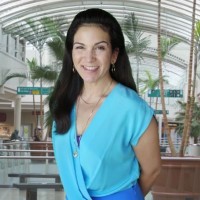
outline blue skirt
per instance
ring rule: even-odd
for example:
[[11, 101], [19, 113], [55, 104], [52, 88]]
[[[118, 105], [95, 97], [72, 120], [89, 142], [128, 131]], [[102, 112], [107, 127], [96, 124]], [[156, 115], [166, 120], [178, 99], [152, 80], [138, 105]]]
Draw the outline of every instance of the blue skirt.
[[144, 200], [144, 196], [143, 196], [142, 192], [138, 183], [135, 183], [137, 184], [132, 187], [123, 191], [118, 192], [113, 194], [102, 197], [92, 197], [92, 200]]

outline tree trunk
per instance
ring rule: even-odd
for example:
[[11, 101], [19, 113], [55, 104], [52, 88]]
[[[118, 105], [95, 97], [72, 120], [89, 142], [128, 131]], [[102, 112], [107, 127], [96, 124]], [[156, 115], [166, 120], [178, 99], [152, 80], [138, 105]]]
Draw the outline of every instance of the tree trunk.
[[[42, 85], [43, 87], [42, 82], [42, 77], [40, 80], [40, 87], [41, 91], [40, 98], [40, 121], [41, 133], [42, 137], [41, 140], [43, 137], [43, 131], [44, 133], [43, 128], [44, 127], [43, 124], [44, 123], [43, 110], [44, 110], [43, 105], [42, 90]], [[40, 49], [40, 67], [42, 67], [42, 52], [41, 51], [43, 50]]]
[[36, 109], [35, 100], [35, 96], [33, 93], [33, 112], [35, 123], [35, 127], [34, 127], [33, 127], [35, 131], [35, 128], [37, 128], [38, 125], [37, 122], [38, 124], [37, 119]]
[[188, 143], [189, 133], [191, 124], [192, 112], [192, 106], [194, 99], [193, 97], [192, 99], [192, 76], [193, 60], [194, 42], [194, 36], [195, 22], [196, 4], [196, 0], [194, 0], [193, 3], [193, 9], [192, 24], [191, 37], [190, 54], [189, 66], [188, 73], [189, 71], [188, 78], [188, 90], [187, 99], [185, 116], [183, 133], [182, 140], [179, 153], [180, 156], [184, 156], [185, 150]]
[[161, 99], [162, 109], [163, 115], [164, 129], [165, 130], [167, 135], [168, 141], [172, 156], [176, 156], [176, 152], [171, 138], [170, 130], [168, 125], [168, 121], [167, 119], [165, 103], [164, 94], [163, 80], [162, 69], [162, 64], [161, 47], [161, 41], [160, 43], [161, 37], [161, 22], [160, 24], [161, 18], [161, 0], [158, 0], [158, 39], [158, 61], [159, 71], [160, 87]]
[[[35, 126], [33, 126], [33, 131], [34, 131], [32, 136], [33, 136], [34, 139], [35, 137], [36, 131], [35, 130], [37, 129], [38, 125], [37, 115], [36, 110], [35, 96], [34, 94], [32, 95], [33, 99], [33, 113], [35, 122]], [[34, 81], [33, 83], [33, 87], [35, 87]]]

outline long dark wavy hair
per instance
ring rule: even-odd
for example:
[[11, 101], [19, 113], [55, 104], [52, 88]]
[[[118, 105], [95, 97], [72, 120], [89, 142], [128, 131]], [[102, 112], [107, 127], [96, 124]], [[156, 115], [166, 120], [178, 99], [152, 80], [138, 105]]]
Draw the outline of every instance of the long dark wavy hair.
[[63, 134], [67, 132], [71, 125], [70, 116], [73, 106], [76, 100], [82, 89], [83, 85], [83, 80], [76, 71], [74, 74], [73, 69], [72, 50], [73, 48], [74, 36], [79, 27], [84, 24], [94, 24], [100, 27], [109, 34], [111, 41], [112, 50], [119, 49], [119, 53], [115, 65], [115, 71], [110, 73], [111, 77], [116, 81], [136, 91], [136, 86], [132, 74], [132, 72], [128, 56], [125, 49], [125, 43], [123, 34], [120, 26], [116, 19], [109, 13], [104, 10], [96, 8], [85, 10], [77, 14], [73, 20], [68, 30], [66, 38], [65, 47], [65, 52], [63, 61], [63, 65], [61, 70], [57, 81], [49, 102], [50, 111], [56, 123], [57, 133]]

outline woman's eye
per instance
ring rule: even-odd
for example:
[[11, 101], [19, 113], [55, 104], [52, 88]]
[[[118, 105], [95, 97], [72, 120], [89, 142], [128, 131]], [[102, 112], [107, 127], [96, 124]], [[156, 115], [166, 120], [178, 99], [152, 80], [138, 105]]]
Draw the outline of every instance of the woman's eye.
[[82, 46], [76, 46], [73, 48], [78, 49], [84, 49], [84, 47]]
[[105, 50], [105, 46], [97, 46], [96, 49], [99, 50]]

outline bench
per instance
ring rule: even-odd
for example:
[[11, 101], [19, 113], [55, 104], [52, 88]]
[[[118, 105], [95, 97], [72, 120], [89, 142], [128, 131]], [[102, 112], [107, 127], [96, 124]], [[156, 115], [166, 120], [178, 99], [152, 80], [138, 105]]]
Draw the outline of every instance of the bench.
[[49, 189], [62, 190], [63, 188], [62, 184], [60, 183], [14, 183], [13, 186], [15, 188], [17, 188], [21, 190], [26, 190], [26, 200], [37, 200], [37, 189]]
[[[19, 179], [19, 183], [13, 183], [13, 187], [22, 190], [26, 190], [26, 200], [37, 200], [37, 189], [54, 189], [57, 191], [63, 189], [60, 179], [60, 176], [57, 174], [52, 174], [34, 173], [10, 173], [9, 172], [8, 177], [18, 177]], [[40, 182], [38, 183], [31, 183], [27, 182], [28, 177], [29, 178], [53, 178], [55, 179], [55, 183], [44, 183]]]
[[60, 180], [60, 176], [57, 174], [50, 174], [34, 173], [10, 173], [9, 172], [8, 177], [19, 177], [19, 182], [22, 183], [27, 183], [27, 178], [53, 178], [55, 179], [55, 183], [59, 183], [61, 182]]

